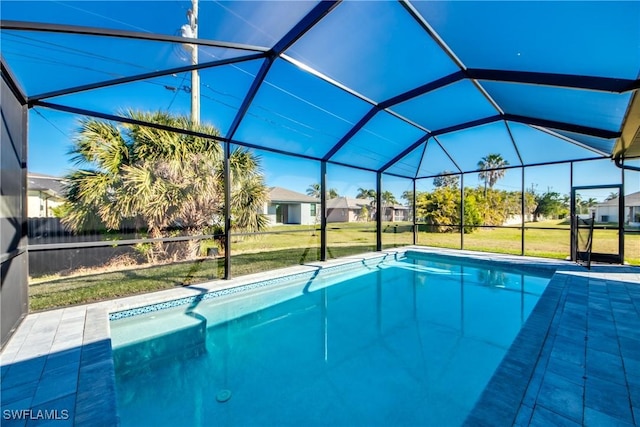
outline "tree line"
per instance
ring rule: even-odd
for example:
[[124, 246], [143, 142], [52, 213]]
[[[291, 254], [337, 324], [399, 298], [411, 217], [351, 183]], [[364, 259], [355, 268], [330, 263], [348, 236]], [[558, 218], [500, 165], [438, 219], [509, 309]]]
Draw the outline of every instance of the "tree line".
[[[529, 217], [535, 222], [541, 219], [564, 219], [570, 215], [570, 196], [549, 190], [543, 193], [536, 192], [533, 188], [524, 192], [499, 190], [493, 188], [496, 183], [505, 176], [505, 168], [508, 164], [501, 155], [493, 153], [483, 157], [478, 163], [479, 177], [485, 184], [476, 188], [464, 188], [464, 233], [473, 232], [479, 225], [492, 226], [501, 226], [511, 217], [522, 214]], [[442, 232], [456, 232], [461, 224], [462, 200], [459, 175], [446, 170], [433, 179], [434, 190], [429, 192], [417, 192], [416, 197], [416, 215], [418, 221], [422, 221], [429, 225], [431, 231]], [[575, 201], [577, 214], [587, 213], [598, 201], [594, 198], [584, 199], [578, 194]], [[410, 202], [414, 199], [412, 192], [405, 192], [402, 197]], [[607, 200], [618, 197], [615, 192], [608, 196]], [[522, 197], [524, 197], [524, 213], [522, 209]]]

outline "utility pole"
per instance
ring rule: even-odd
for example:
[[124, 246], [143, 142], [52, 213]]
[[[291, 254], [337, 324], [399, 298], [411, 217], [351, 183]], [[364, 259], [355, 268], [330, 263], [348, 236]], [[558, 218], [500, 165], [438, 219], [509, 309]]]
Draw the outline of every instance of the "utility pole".
[[[191, 70], [191, 120], [196, 125], [200, 123], [200, 83], [198, 70]], [[192, 0], [192, 8], [187, 13], [188, 24], [183, 27], [182, 32], [183, 36], [198, 39], [198, 0]], [[198, 64], [198, 44], [191, 44], [191, 62], [193, 66]]]

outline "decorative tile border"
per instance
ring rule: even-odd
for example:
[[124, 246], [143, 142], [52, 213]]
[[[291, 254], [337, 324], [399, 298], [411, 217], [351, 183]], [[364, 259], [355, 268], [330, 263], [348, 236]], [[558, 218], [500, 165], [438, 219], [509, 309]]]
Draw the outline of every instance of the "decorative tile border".
[[313, 278], [320, 272], [327, 274], [331, 274], [350, 270], [361, 267], [372, 267], [389, 260], [400, 260], [405, 258], [404, 252], [393, 252], [372, 258], [349, 262], [338, 265], [326, 267], [319, 267], [315, 270], [301, 273], [290, 274], [275, 278], [209, 292], [203, 294], [176, 299], [168, 301], [125, 310], [113, 312], [109, 313], [109, 320], [114, 321], [153, 312], [190, 304], [197, 303], [211, 299], [233, 294], [250, 291], [256, 289], [299, 280], [308, 280]]
[[253, 283], [209, 292], [199, 295], [192, 296], [149, 305], [141, 307], [115, 312], [109, 313], [109, 320], [113, 321], [148, 313], [185, 305], [196, 303], [215, 298], [247, 291], [268, 286], [272, 286], [289, 281], [310, 279], [314, 274], [314, 272], [307, 272], [303, 273], [298, 273], [281, 277]]

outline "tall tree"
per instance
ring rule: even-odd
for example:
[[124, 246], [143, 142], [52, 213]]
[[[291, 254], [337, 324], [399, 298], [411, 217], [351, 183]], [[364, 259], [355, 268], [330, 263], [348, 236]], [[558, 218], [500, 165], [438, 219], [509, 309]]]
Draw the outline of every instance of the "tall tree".
[[[411, 206], [413, 203], [413, 191], [409, 190], [407, 190], [402, 193], [401, 198], [402, 199], [407, 201], [407, 204]], [[419, 192], [415, 195], [418, 196], [419, 196], [420, 193]]]
[[398, 200], [397, 200], [392, 192], [388, 191], [383, 191], [381, 194], [382, 203], [387, 206], [390, 205], [398, 204]]
[[[310, 184], [306, 191], [306, 194], [312, 197], [318, 198], [319, 200], [321, 193], [320, 185], [319, 183]], [[331, 199], [339, 197], [338, 191], [334, 188], [332, 188], [327, 191], [327, 199]]]
[[506, 169], [502, 169], [510, 164], [499, 154], [495, 154], [490, 154], [482, 158], [477, 165], [480, 170], [479, 174], [479, 178], [485, 182], [484, 188], [485, 190], [485, 196], [487, 191], [487, 187], [492, 188], [498, 180], [504, 177]]
[[376, 191], [373, 189], [358, 188], [356, 196], [357, 199], [364, 199], [375, 200], [377, 195]]
[[445, 187], [454, 188], [458, 188], [460, 179], [458, 175], [454, 174], [451, 171], [445, 170], [438, 176], [433, 179], [433, 184], [435, 188]]
[[319, 183], [313, 183], [307, 188], [306, 193], [309, 196], [317, 198], [320, 198], [321, 192], [321, 187]]
[[610, 194], [606, 197], [605, 201], [609, 201], [618, 198], [618, 192], [610, 192]]
[[[77, 231], [99, 221], [110, 229], [118, 229], [125, 220], [134, 221], [146, 228], [151, 238], [167, 237], [167, 228], [178, 226], [191, 235], [202, 233], [207, 227], [219, 225], [224, 211], [224, 161], [220, 145], [213, 139], [196, 137], [134, 124], [116, 125], [110, 122], [87, 118], [81, 120], [80, 127], [71, 152], [77, 168], [67, 176], [67, 214], [62, 221]], [[232, 179], [231, 208], [234, 219], [233, 227], [246, 230], [257, 230], [267, 227], [267, 218], [259, 213], [268, 196], [259, 165], [259, 158], [243, 148], [232, 152], [230, 158], [230, 171]], [[195, 125], [187, 117], [170, 115], [164, 112], [142, 112], [130, 110], [124, 114], [129, 118], [217, 136], [219, 131], [208, 125]], [[162, 243], [156, 243], [149, 260], [156, 260], [166, 255]], [[198, 254], [198, 241], [192, 241], [183, 256], [192, 257]]]
[[543, 194], [535, 196], [536, 207], [533, 213], [534, 218], [532, 219], [536, 222], [538, 221], [540, 216], [549, 217], [558, 217], [561, 213], [564, 207], [564, 204], [562, 196], [556, 192], [549, 191]]
[[360, 187], [356, 196], [357, 199], [365, 199], [369, 200], [370, 209], [369, 214], [372, 219], [378, 214], [376, 205], [377, 193], [374, 189], [367, 189]]

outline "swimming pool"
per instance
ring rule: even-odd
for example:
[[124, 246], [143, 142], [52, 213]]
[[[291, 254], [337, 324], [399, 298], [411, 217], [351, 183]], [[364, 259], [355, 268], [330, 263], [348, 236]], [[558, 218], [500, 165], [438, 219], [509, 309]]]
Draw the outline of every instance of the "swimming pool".
[[469, 413], [548, 283], [553, 271], [515, 268], [503, 264], [408, 252], [401, 256], [376, 258], [335, 268], [248, 286], [216, 295], [168, 304], [177, 306], [160, 310], [165, 306], [112, 314], [111, 333], [116, 373], [118, 412], [123, 425], [460, 425]]

